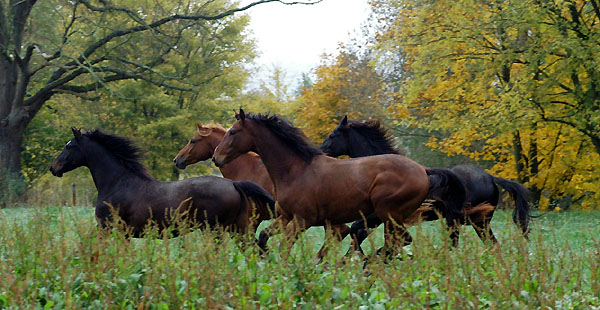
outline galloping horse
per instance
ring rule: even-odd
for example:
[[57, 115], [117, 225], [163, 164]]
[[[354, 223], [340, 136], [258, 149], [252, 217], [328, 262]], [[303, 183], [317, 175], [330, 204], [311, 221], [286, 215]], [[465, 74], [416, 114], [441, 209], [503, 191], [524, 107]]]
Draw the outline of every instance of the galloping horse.
[[[467, 190], [466, 203], [472, 207], [466, 211], [467, 218], [474, 228], [481, 240], [488, 238], [493, 242], [497, 242], [489, 224], [499, 200], [499, 191], [495, 184], [498, 184], [508, 191], [516, 202], [516, 207], [513, 213], [513, 220], [522, 230], [524, 235], [527, 236], [529, 218], [530, 218], [527, 200], [528, 191], [524, 187], [517, 183], [491, 175], [481, 169], [471, 165], [459, 165], [449, 168], [460, 178]], [[378, 121], [361, 122], [357, 121], [348, 121], [345, 116], [321, 145], [322, 151], [331, 156], [347, 155], [353, 158], [385, 154], [398, 154], [387, 131]], [[351, 233], [360, 244], [368, 235], [364, 221], [352, 224]], [[381, 220], [377, 219], [377, 214], [367, 217], [366, 226], [370, 228], [375, 227], [380, 224]], [[424, 220], [437, 220], [437, 214], [431, 213]], [[461, 223], [465, 224], [465, 218], [461, 218]]]
[[[385, 227], [385, 252], [389, 253], [395, 250], [395, 246], [409, 243], [411, 239], [402, 222], [420, 206], [429, 191], [430, 181], [424, 167], [401, 155], [386, 155], [340, 160], [326, 156], [317, 148], [311, 145], [301, 131], [277, 115], [245, 114], [241, 108], [240, 113], [236, 115], [237, 121], [228, 131], [214, 153], [213, 160], [217, 166], [221, 167], [245, 152], [254, 151], [260, 155], [275, 185], [281, 215], [259, 236], [259, 246], [264, 250], [272, 227], [284, 226], [286, 235], [295, 240], [298, 233], [311, 226], [336, 225], [359, 219], [365, 214], [375, 213], [383, 220]], [[460, 214], [462, 207], [449, 210], [454, 214]]]
[[[261, 205], [274, 205], [274, 201], [270, 194], [254, 183], [248, 182], [235, 182], [227, 179], [211, 176], [198, 177], [174, 182], [162, 182], [154, 179], [140, 162], [140, 150], [127, 138], [105, 133], [99, 130], [83, 133], [76, 129], [72, 129], [74, 135], [51, 165], [50, 170], [54, 176], [61, 177], [64, 173], [84, 165], [89, 168], [98, 192], [95, 214], [103, 228], [107, 227], [107, 223], [115, 212], [131, 228], [133, 238], [142, 236], [145, 226], [152, 221], [157, 224], [161, 231], [170, 226], [174, 217], [182, 215], [193, 224], [214, 226], [219, 225], [241, 232], [247, 231], [250, 210], [252, 202]], [[173, 231], [174, 235], [178, 235], [179, 231]]]
[[[179, 151], [173, 161], [178, 169], [184, 169], [189, 165], [212, 158], [215, 149], [227, 131], [221, 125], [211, 125], [203, 126], [200, 122], [197, 125], [198, 130], [185, 146]], [[219, 168], [224, 178], [236, 181], [249, 181], [255, 183], [263, 188], [273, 196], [275, 196], [274, 187], [266, 169], [259, 156], [255, 153], [250, 152], [241, 155], [223, 167]], [[275, 209], [256, 208], [256, 212], [258, 223], [276, 217]]]
[[[177, 168], [184, 169], [189, 165], [212, 158], [215, 148], [222, 140], [226, 131], [221, 125], [211, 125], [203, 126], [200, 122], [197, 125], [198, 130], [185, 146], [181, 149], [173, 160]], [[253, 152], [249, 152], [240, 155], [226, 165], [219, 168], [224, 177], [236, 181], [250, 181], [259, 185], [269, 192], [274, 197], [276, 197], [275, 188], [265, 167], [259, 155]], [[257, 207], [255, 211], [257, 218], [255, 228], [263, 221], [276, 217], [277, 213], [275, 209], [269, 209]], [[341, 224], [334, 228], [335, 231], [340, 233], [336, 236], [341, 240], [350, 233], [350, 229], [346, 224]], [[325, 248], [321, 248], [320, 255], [324, 255]]]

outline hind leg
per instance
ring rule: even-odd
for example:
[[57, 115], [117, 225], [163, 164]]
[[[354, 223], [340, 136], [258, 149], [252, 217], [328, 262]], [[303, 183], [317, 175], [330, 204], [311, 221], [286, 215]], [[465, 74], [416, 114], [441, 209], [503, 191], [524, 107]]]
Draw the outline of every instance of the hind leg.
[[364, 255], [364, 253], [361, 247], [362, 242], [368, 237], [369, 233], [369, 229], [374, 228], [378, 226], [383, 222], [376, 213], [373, 213], [366, 217], [366, 218], [355, 221], [352, 225], [350, 229], [350, 234], [352, 238], [352, 245], [347, 254], [347, 255], [353, 250], [358, 252]]
[[499, 243], [495, 237], [490, 225], [491, 220], [489, 219], [484, 220], [478, 223], [473, 223], [472, 225], [476, 232], [479, 237], [483, 242], [490, 241], [494, 244], [495, 244]]
[[403, 246], [408, 245], [412, 243], [412, 238], [409, 233], [404, 226], [404, 225], [393, 220], [390, 219], [384, 222], [385, 229], [384, 236], [385, 241], [384, 246], [377, 253], [383, 253], [387, 259], [395, 257]]
[[494, 211], [495, 207], [489, 204], [481, 204], [475, 207], [482, 210], [469, 215], [469, 219], [474, 229], [479, 237], [483, 242], [490, 241], [494, 244], [497, 244], [497, 241], [491, 229], [490, 225]]
[[458, 227], [462, 224], [457, 221], [452, 221], [448, 220], [447, 222], [447, 226], [449, 231], [449, 237], [451, 241], [453, 247], [457, 247], [459, 243], [460, 228]]

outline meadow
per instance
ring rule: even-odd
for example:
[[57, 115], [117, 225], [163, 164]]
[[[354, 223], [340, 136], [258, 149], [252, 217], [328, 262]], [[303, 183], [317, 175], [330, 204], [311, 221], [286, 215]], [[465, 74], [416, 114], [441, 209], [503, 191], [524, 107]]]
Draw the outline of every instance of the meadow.
[[[216, 231], [195, 231], [177, 238], [162, 240], [146, 238], [127, 241], [121, 232], [114, 230], [109, 234], [100, 234], [96, 226], [93, 207], [23, 207], [0, 210], [0, 309], [52, 309], [75, 308], [98, 309], [423, 309], [600, 309], [600, 212], [569, 211], [549, 213], [533, 221], [529, 243], [520, 236], [507, 211], [497, 211], [492, 226], [500, 242], [499, 248], [481, 242], [470, 227], [463, 228], [459, 247], [452, 249], [446, 241], [447, 235], [440, 222], [424, 223], [410, 229], [415, 243], [404, 248], [402, 256], [387, 263], [371, 253], [383, 243], [382, 228], [377, 229], [364, 244], [370, 261], [365, 270], [360, 256], [343, 256], [349, 246], [348, 237], [341, 243], [324, 234], [322, 228], [312, 228], [301, 236], [294, 246], [278, 248], [280, 238], [274, 237], [270, 242], [271, 252], [262, 258], [254, 246], [240, 247], [240, 240], [249, 238]], [[316, 252], [325, 241], [332, 250], [321, 263], [316, 258]]]

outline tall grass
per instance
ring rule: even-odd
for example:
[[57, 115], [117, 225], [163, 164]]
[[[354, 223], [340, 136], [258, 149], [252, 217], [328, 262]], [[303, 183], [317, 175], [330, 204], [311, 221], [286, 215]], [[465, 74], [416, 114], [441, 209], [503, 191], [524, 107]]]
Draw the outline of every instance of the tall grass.
[[[122, 233], [114, 229], [109, 235], [100, 234], [96, 226], [92, 208], [41, 208], [0, 209], [0, 308], [183, 309], [335, 309], [427, 309], [600, 309], [600, 212], [568, 212], [548, 215], [537, 220], [532, 226], [531, 240], [527, 242], [520, 237], [506, 212], [500, 212], [492, 224], [501, 244], [497, 247], [482, 243], [468, 226], [462, 233], [459, 247], [453, 249], [448, 246], [446, 231], [437, 223], [426, 223], [410, 229], [415, 241], [403, 250], [402, 259], [385, 262], [372, 255], [365, 270], [359, 256], [346, 257], [342, 255], [348, 247], [348, 239], [341, 243], [323, 236], [322, 229], [314, 228], [303, 234], [293, 247], [278, 247], [279, 237], [270, 241], [271, 252], [262, 259], [255, 246], [242, 246], [248, 236], [238, 236], [216, 231], [197, 231], [173, 239], [161, 240], [146, 238], [127, 241]], [[381, 229], [377, 229], [365, 246], [368, 253], [382, 245]], [[314, 257], [323, 240], [334, 250], [321, 262]]]

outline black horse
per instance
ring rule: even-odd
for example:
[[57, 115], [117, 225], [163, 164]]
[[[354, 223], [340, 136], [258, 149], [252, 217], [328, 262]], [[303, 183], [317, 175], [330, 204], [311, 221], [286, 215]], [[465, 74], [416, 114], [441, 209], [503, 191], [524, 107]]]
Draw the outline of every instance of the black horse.
[[[50, 170], [54, 175], [60, 177], [65, 173], [81, 166], [85, 166], [89, 168], [98, 192], [95, 214], [102, 227], [106, 227], [113, 214], [117, 214], [131, 230], [131, 237], [141, 237], [146, 226], [152, 222], [162, 231], [171, 225], [174, 219], [182, 218], [190, 224], [202, 226], [207, 225], [211, 227], [218, 225], [239, 232], [247, 232], [252, 202], [262, 206], [267, 206], [274, 210], [274, 199], [263, 189], [252, 182], [235, 182], [228, 179], [211, 176], [205, 176], [172, 182], [161, 182], [152, 177], [140, 162], [140, 150], [127, 138], [105, 133], [99, 130], [83, 133], [76, 129], [72, 129], [75, 138], [67, 143], [62, 152], [52, 163]], [[173, 230], [173, 235], [178, 235], [179, 231]]]
[[[450, 169], [463, 183], [467, 191], [466, 203], [471, 212], [465, 212], [466, 217], [460, 217], [460, 224], [471, 223], [481, 240], [490, 239], [493, 243], [497, 242], [489, 224], [499, 200], [499, 191], [496, 184], [508, 191], [517, 204], [513, 214], [513, 220], [521, 229], [525, 238], [527, 236], [530, 217], [527, 199], [529, 193], [527, 189], [520, 184], [501, 178], [493, 176], [479, 168], [471, 165], [458, 165], [450, 168]], [[330, 156], [336, 156], [347, 155], [351, 157], [359, 157], [386, 154], [398, 154], [397, 150], [393, 145], [391, 138], [386, 129], [382, 127], [379, 121], [348, 121], [346, 115], [339, 124], [321, 145], [321, 149]], [[368, 232], [366, 228], [377, 227], [382, 221], [373, 214], [366, 217], [366, 222], [362, 220], [355, 222], [351, 228], [351, 236], [356, 239], [359, 244], [366, 239]], [[434, 220], [438, 219], [437, 213], [432, 211], [423, 215], [425, 220]], [[453, 231], [453, 240], [457, 240], [459, 231]], [[429, 195], [429, 199], [438, 199], [434, 196]], [[483, 207], [489, 204], [493, 209]]]

